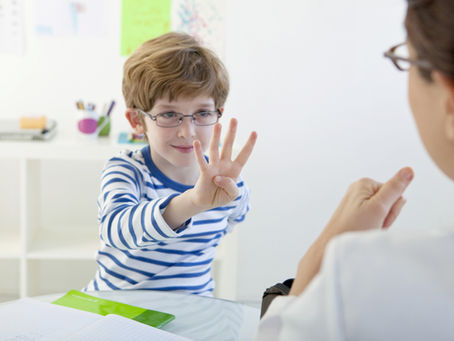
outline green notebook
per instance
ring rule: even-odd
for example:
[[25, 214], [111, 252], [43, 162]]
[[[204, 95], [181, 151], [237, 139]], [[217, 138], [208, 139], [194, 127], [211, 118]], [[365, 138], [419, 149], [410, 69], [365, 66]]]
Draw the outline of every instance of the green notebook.
[[176, 318], [174, 315], [162, 312], [147, 309], [109, 300], [103, 299], [74, 290], [70, 290], [63, 296], [51, 303], [63, 306], [69, 307], [94, 313], [104, 316], [110, 314], [115, 314], [158, 328], [160, 328]]

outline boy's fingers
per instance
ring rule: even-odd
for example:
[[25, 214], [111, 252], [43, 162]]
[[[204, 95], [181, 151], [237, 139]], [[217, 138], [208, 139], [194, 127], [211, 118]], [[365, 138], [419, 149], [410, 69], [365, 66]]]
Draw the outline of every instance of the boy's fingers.
[[224, 191], [227, 193], [228, 197], [232, 200], [233, 200], [239, 195], [239, 191], [235, 181], [232, 178], [228, 177], [220, 176], [216, 176], [213, 178], [213, 182]]
[[231, 159], [233, 144], [235, 137], [237, 129], [237, 120], [233, 118], [232, 118], [230, 122], [229, 129], [226, 136], [224, 140], [223, 147], [221, 153], [220, 159], [222, 160], [226, 159], [230, 160]]
[[234, 162], [238, 163], [243, 167], [246, 163], [248, 159], [251, 154], [257, 139], [257, 133], [253, 131], [250, 135], [248, 140], [246, 144], [245, 144], [240, 152], [236, 158]]
[[193, 143], [194, 151], [198, 165], [199, 165], [200, 170], [202, 170], [206, 169], [208, 165], [206, 160], [203, 154], [200, 142], [197, 140], [196, 139]]
[[374, 200], [379, 201], [383, 206], [384, 204], [385, 209], [390, 210], [396, 202], [402, 195], [405, 190], [412, 180], [414, 176], [413, 170], [409, 166], [401, 169], [398, 173], [385, 183], [382, 186], [374, 196]]
[[209, 149], [209, 153], [210, 163], [213, 162], [217, 162], [219, 159], [219, 146], [221, 130], [221, 124], [217, 122], [213, 129], [213, 133], [210, 142]]
[[401, 209], [402, 209], [406, 202], [406, 200], [402, 197], [400, 197], [392, 207], [388, 215], [385, 219], [382, 228], [387, 228], [391, 226], [396, 219], [400, 213]]

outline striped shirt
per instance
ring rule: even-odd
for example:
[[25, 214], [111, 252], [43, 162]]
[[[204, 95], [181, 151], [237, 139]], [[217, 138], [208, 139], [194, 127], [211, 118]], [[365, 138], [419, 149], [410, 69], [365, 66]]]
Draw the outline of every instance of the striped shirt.
[[176, 232], [168, 226], [162, 215], [171, 198], [193, 187], [178, 183], [170, 179], [158, 169], [151, 159], [149, 145], [141, 150], [133, 151], [127, 150], [110, 159], [103, 170], [100, 195], [98, 201], [101, 246], [96, 257], [98, 267], [95, 277], [84, 290], [146, 289], [169, 291], [182, 291], [194, 294], [211, 295], [215, 285], [211, 275], [211, 264], [215, 255], [216, 246], [224, 235], [232, 230], [235, 224], [242, 221], [249, 209], [249, 191], [240, 179], [237, 184], [241, 193], [235, 200], [226, 205], [205, 211], [196, 215], [184, 223]]

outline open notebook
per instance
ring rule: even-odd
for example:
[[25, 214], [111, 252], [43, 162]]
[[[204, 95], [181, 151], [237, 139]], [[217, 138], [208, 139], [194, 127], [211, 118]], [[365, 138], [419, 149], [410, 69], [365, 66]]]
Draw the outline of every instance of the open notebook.
[[148, 340], [171, 341], [190, 341], [189, 339], [170, 333], [118, 315], [112, 315], [102, 316], [97, 314], [26, 298], [0, 306], [0, 340], [55, 341], [69, 340], [74, 341], [137, 341]]

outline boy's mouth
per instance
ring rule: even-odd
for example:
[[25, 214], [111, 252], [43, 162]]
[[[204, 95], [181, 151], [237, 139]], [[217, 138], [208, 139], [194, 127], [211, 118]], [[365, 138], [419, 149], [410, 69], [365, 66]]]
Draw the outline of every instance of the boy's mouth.
[[192, 153], [193, 149], [193, 146], [191, 145], [186, 146], [182, 145], [173, 145], [171, 146], [180, 152], [183, 153]]

